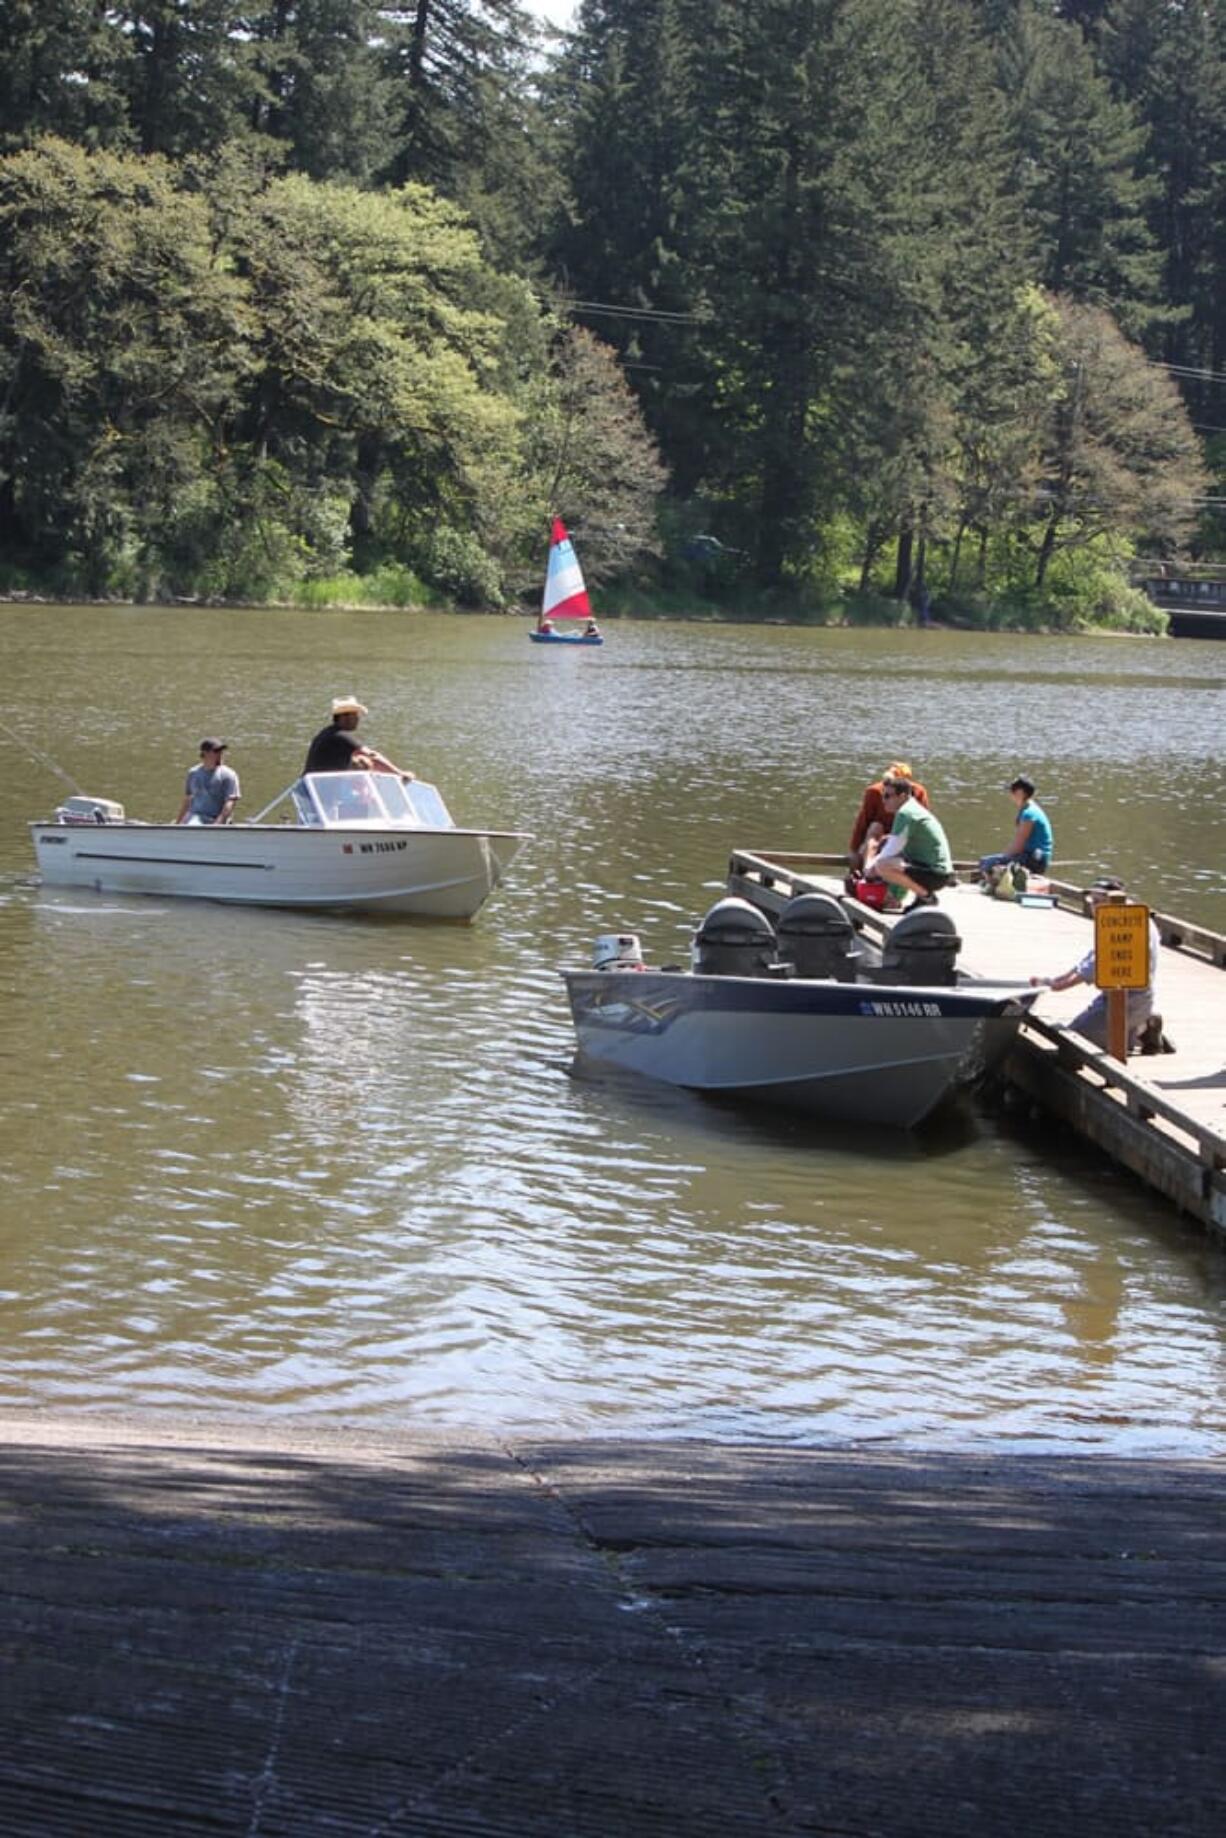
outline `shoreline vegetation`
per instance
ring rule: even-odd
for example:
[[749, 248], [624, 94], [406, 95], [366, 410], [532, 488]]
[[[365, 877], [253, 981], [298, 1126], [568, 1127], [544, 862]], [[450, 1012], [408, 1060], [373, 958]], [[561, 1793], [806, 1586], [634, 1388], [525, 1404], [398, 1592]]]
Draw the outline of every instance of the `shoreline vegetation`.
[[591, 0], [562, 34], [536, 28], [517, 0], [293, 7], [276, 0], [192, 0], [133, 10], [58, 0], [17, 10], [0, 63], [0, 593], [131, 603], [435, 606], [511, 612], [531, 603], [552, 517], [570, 529], [602, 615], [879, 627], [932, 623], [970, 630], [1162, 633], [1166, 620], [1128, 578], [1133, 556], [1175, 565], [1225, 554], [1226, 250], [1207, 205], [1226, 188], [1226, 143], [1216, 127], [1226, 75], [1226, 0], [1157, 9], [1095, 1], [803, 0], [775, 10], [693, 0]]
[[[697, 596], [621, 589], [603, 595], [598, 614], [603, 624], [665, 622], [803, 627], [848, 630], [921, 630], [1021, 634], [1047, 636], [1166, 637], [1169, 616], [1138, 589], [1127, 588], [1127, 601], [1094, 614], [1052, 601], [950, 597], [933, 599], [924, 618], [912, 605], [882, 595], [853, 592], [803, 601], [749, 592], [735, 599], [715, 601]], [[155, 598], [42, 591], [36, 587], [0, 589], [0, 605], [48, 608], [67, 606], [162, 608], [169, 611], [208, 608], [233, 611], [422, 612], [444, 613], [464, 617], [482, 614], [533, 622], [539, 613], [536, 605], [464, 606], [423, 590], [408, 600], [364, 592], [360, 579], [351, 582], [303, 583], [299, 592], [269, 597], [172, 596]]]

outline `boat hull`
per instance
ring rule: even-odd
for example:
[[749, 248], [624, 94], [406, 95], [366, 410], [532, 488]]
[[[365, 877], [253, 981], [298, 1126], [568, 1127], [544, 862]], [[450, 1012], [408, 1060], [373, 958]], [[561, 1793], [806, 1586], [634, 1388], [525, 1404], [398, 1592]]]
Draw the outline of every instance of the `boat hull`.
[[1006, 1051], [1033, 996], [1028, 992], [905, 987], [679, 974], [564, 971], [576, 1031], [579, 1068], [611, 1067], [696, 1091], [765, 1103], [834, 1120], [908, 1128], [917, 1125], [958, 1088], [977, 1082]]
[[472, 920], [524, 841], [523, 835], [451, 829], [401, 831], [268, 825], [228, 826], [33, 823], [30, 828], [43, 884], [121, 894], [205, 899], [223, 903], [459, 921]]
[[566, 634], [530, 631], [529, 636], [534, 643], [556, 645], [598, 647], [604, 643], [603, 635]]

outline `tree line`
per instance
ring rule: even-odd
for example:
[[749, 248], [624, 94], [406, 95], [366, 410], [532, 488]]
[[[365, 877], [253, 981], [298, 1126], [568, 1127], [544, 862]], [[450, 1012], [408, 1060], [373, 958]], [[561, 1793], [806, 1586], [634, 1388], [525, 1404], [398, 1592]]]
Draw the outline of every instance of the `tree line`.
[[506, 604], [538, 573], [545, 518], [555, 510], [578, 527], [589, 572], [657, 595], [819, 611], [839, 596], [896, 610], [923, 591], [970, 617], [1143, 619], [1125, 578], [1130, 553], [1215, 552], [1214, 487], [1225, 453], [1226, 0], [755, 0], [582, 0], [572, 33], [550, 41], [515, 0], [150, 0], [42, 0], [0, 12], [0, 581], [52, 581], [80, 591], [265, 597], [296, 583], [358, 580], [383, 599], [441, 592], [466, 605]]

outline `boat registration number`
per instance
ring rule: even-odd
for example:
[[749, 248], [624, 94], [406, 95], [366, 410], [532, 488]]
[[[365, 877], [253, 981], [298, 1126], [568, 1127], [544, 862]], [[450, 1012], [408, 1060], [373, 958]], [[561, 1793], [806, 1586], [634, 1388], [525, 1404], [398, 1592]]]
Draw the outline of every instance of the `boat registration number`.
[[886, 1017], [932, 1018], [941, 1016], [942, 1011], [939, 1003], [925, 1000], [905, 1000], [881, 1001], [861, 1001], [860, 1012], [865, 1016]]

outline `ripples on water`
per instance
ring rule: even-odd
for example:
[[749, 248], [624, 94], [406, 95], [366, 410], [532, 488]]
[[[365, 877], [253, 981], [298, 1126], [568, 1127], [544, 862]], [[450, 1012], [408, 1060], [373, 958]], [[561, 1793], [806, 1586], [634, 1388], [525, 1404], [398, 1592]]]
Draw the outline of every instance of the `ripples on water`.
[[1220, 925], [1225, 833], [1216, 761], [1225, 686], [1211, 647], [1170, 647], [656, 627], [616, 628], [597, 657], [537, 656], [513, 622], [229, 616], [226, 673], [195, 659], [195, 629], [172, 614], [88, 614], [56, 663], [25, 621], [15, 635], [11, 706], [78, 778], [148, 816], [171, 804], [198, 734], [225, 718], [252, 811], [281, 787], [330, 695], [355, 686], [376, 711], [371, 733], [439, 779], [460, 819], [529, 827], [537, 837], [471, 931], [39, 893], [19, 823], [52, 801], [44, 773], [8, 758], [0, 901], [6, 982], [0, 997], [2, 1402], [320, 1413], [434, 1426], [1222, 1452], [1224, 1257], [1109, 1168], [1038, 1126], [959, 1112], [918, 1137], [823, 1131], [636, 1085], [576, 1081], [558, 963], [583, 958], [596, 931], [631, 927], [658, 959], [679, 958], [735, 843], [801, 847], [840, 842], [864, 777], [900, 750], [912, 756], [968, 854], [1006, 834], [1011, 808], [998, 788], [1022, 765], [1053, 787], [1061, 853], [1138, 876], [1155, 902]]

